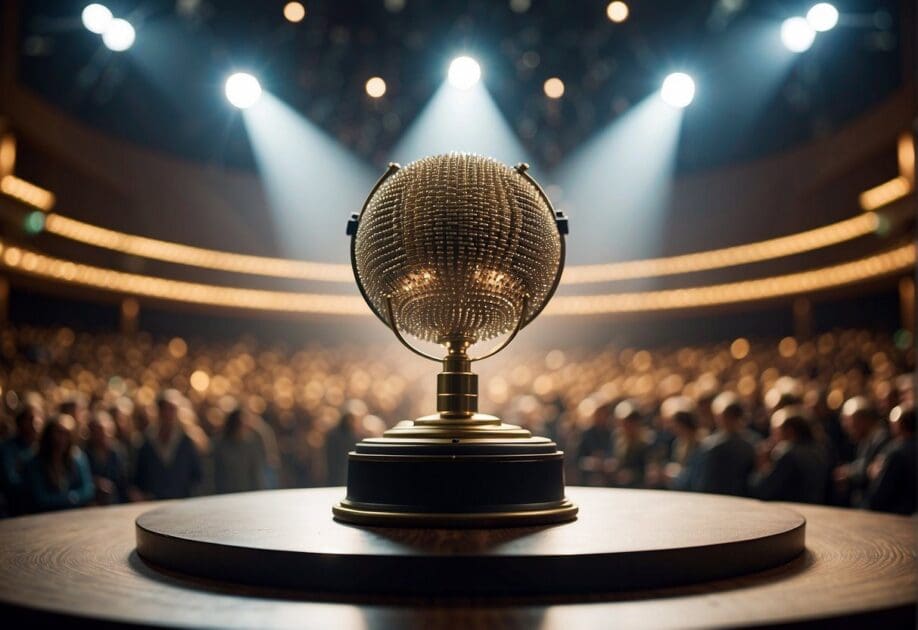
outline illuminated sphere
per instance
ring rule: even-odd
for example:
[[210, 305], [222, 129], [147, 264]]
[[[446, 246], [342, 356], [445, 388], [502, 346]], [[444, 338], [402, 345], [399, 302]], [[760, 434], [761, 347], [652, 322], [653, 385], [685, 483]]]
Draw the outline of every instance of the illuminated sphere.
[[460, 56], [452, 61], [449, 67], [448, 74], [448, 80], [451, 85], [459, 89], [466, 90], [471, 88], [479, 81], [481, 74], [481, 70], [477, 61], [470, 57], [466, 56]]
[[839, 18], [839, 11], [830, 3], [823, 2], [817, 4], [810, 8], [806, 15], [806, 20], [813, 29], [818, 32], [824, 32], [830, 30], [836, 26]]
[[683, 108], [689, 105], [693, 101], [695, 94], [695, 83], [691, 76], [685, 73], [678, 72], [670, 74], [666, 77], [662, 85], [660, 92], [662, 99], [668, 104], [677, 108]]
[[243, 72], [239, 72], [231, 75], [225, 82], [225, 95], [231, 104], [240, 109], [245, 109], [250, 107], [259, 101], [262, 93], [262, 89], [258, 80], [253, 75]]
[[86, 6], [83, 10], [81, 16], [82, 22], [85, 28], [93, 33], [100, 34], [104, 33], [107, 28], [113, 20], [113, 16], [110, 10], [102, 4], [94, 3]]
[[492, 159], [476, 155], [455, 153], [424, 158], [392, 173], [370, 197], [361, 216], [353, 245], [356, 277], [370, 306], [390, 327], [386, 301], [389, 296], [399, 329], [420, 339], [441, 343], [448, 339], [485, 340], [511, 331], [522, 318], [523, 326], [534, 318], [552, 295], [562, 264], [562, 241], [551, 206], [534, 184], [514, 169]]
[[619, 0], [616, 0], [608, 4], [606, 13], [609, 20], [616, 23], [622, 23], [628, 18], [630, 10], [627, 4]]
[[784, 45], [790, 52], [800, 53], [809, 49], [812, 45], [816, 35], [816, 32], [806, 19], [799, 17], [794, 17], [786, 20], [782, 23], [781, 30], [781, 38]]
[[108, 25], [102, 35], [102, 40], [106, 47], [113, 51], [120, 52], [129, 49], [133, 44], [135, 40], [135, 29], [126, 19], [114, 18]]

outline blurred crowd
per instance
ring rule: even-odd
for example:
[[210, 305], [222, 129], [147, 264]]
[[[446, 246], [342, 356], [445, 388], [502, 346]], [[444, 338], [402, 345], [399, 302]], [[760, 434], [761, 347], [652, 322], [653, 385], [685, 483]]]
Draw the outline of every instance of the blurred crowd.
[[[432, 412], [436, 371], [431, 364], [406, 362], [404, 350], [395, 346], [282, 346], [247, 338], [224, 342], [157, 339], [147, 334], [89, 333], [63, 328], [8, 327], [0, 331], [0, 491], [0, 514], [11, 515], [81, 506], [285, 487], [340, 485], [346, 482], [346, 453], [358, 439], [379, 435], [394, 422]], [[854, 507], [906, 514], [916, 511], [914, 344], [909, 336], [840, 329], [809, 339], [739, 339], [701, 346], [647, 349], [620, 347], [508, 351], [483, 364], [481, 410], [553, 438], [565, 452], [568, 484], [696, 491]]]

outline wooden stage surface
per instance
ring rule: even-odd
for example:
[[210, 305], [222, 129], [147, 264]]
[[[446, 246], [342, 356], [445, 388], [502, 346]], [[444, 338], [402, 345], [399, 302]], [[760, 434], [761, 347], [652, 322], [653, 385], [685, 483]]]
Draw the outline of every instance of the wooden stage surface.
[[[39, 622], [85, 622], [168, 627], [350, 628], [429, 627], [575, 628], [588, 627], [696, 627], [822, 623], [913, 627], [918, 599], [918, 563], [916, 559], [916, 521], [909, 518], [816, 506], [768, 504], [737, 500], [751, 511], [760, 507], [781, 507], [777, 514], [802, 514], [806, 519], [806, 551], [781, 566], [753, 574], [690, 585], [584, 594], [564, 593], [563, 586], [535, 595], [518, 594], [456, 596], [338, 593], [246, 585], [187, 575], [154, 567], [143, 560], [135, 550], [135, 519], [152, 508], [195, 505], [191, 502], [128, 505], [25, 517], [0, 522], [0, 618], [21, 624]], [[549, 556], [577, 555], [594, 544], [576, 535], [577, 528], [591, 527], [589, 518], [573, 524], [523, 531], [441, 530], [436, 533], [364, 530], [331, 523], [330, 505], [344, 489], [261, 493], [259, 501], [273, 495], [287, 502], [299, 496], [329, 509], [307, 509], [311, 523], [303, 523], [304, 542], [313, 530], [341, 531], [326, 547], [332, 556], [361, 541], [369, 555], [379, 555], [380, 539], [405, 556], [450, 558], [458, 555], [523, 554], [530, 539], [555, 548]], [[644, 500], [651, 510], [671, 509], [671, 518], [684, 524], [694, 522], [684, 509], [695, 501], [730, 501], [723, 498], [660, 492], [569, 488], [570, 497], [586, 512], [638, 506]], [[394, 579], [398, 564], [374, 576], [369, 562], [369, 583], [383, 584]], [[644, 548], [650, 538], [623, 540], [618, 548]], [[681, 527], [696, 543], [713, 534]], [[227, 531], [250, 531], [250, 524], [226, 522]], [[568, 576], [557, 574], [546, 578], [562, 585]], [[278, 545], [266, 535], [263, 544], [268, 549]]]

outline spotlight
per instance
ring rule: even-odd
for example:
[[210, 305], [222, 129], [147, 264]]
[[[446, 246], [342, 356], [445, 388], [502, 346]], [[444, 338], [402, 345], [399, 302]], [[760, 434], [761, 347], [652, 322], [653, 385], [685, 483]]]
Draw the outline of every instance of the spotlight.
[[606, 11], [608, 19], [615, 23], [622, 23], [627, 19], [630, 11], [628, 6], [626, 3], [619, 0], [614, 1], [609, 3]]
[[792, 17], [783, 22], [781, 28], [781, 38], [786, 48], [792, 52], [799, 53], [806, 51], [810, 48], [817, 34], [807, 20], [801, 17]]
[[133, 44], [135, 40], [135, 31], [133, 27], [127, 20], [116, 18], [111, 20], [104, 32], [102, 34], [102, 40], [106, 47], [113, 51], [119, 52], [129, 49]]
[[453, 60], [449, 66], [448, 75], [448, 80], [451, 85], [459, 89], [465, 90], [469, 89], [479, 81], [481, 74], [481, 70], [477, 61], [470, 57], [466, 56], [460, 56]]
[[680, 72], [676, 72], [668, 75], [663, 82], [660, 92], [662, 99], [669, 105], [680, 109], [686, 107], [693, 101], [696, 89], [694, 80], [687, 74]]
[[381, 77], [373, 76], [365, 84], [366, 94], [372, 98], [380, 98], [385, 94], [387, 89], [386, 82]]
[[806, 15], [806, 20], [813, 29], [818, 32], [824, 32], [830, 30], [836, 26], [839, 18], [838, 10], [830, 3], [823, 2], [817, 4], [810, 8]]
[[113, 16], [110, 10], [102, 4], [94, 3], [86, 6], [83, 10], [81, 15], [83, 24], [87, 30], [93, 33], [102, 34], [108, 27], [113, 20]]
[[562, 80], [556, 77], [552, 77], [545, 81], [543, 87], [544, 92], [547, 97], [553, 99], [557, 99], [564, 95], [565, 86]]
[[262, 93], [262, 89], [258, 80], [253, 75], [242, 72], [238, 72], [229, 76], [225, 83], [225, 95], [231, 104], [240, 109], [246, 109], [257, 103], [260, 98]]
[[306, 10], [303, 4], [299, 2], [288, 2], [283, 9], [283, 15], [290, 23], [297, 23], [303, 20], [306, 15]]

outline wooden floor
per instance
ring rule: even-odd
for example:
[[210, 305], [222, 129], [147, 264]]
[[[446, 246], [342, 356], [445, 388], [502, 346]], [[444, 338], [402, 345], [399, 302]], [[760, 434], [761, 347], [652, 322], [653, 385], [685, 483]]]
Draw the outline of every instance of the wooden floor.
[[[916, 560], [916, 521], [908, 518], [814, 506], [786, 506], [807, 518], [806, 552], [781, 567], [747, 576], [679, 587], [585, 595], [489, 597], [428, 597], [336, 595], [240, 585], [164, 572], [148, 565], [136, 554], [134, 520], [152, 507], [147, 503], [27, 517], [0, 522], [0, 618], [18, 623], [49, 621], [76, 623], [94, 620], [145, 626], [297, 628], [480, 627], [577, 629], [587, 627], [667, 627], [769, 625], [846, 619], [856, 624], [913, 627], [918, 594], [918, 564]], [[380, 584], [391, 577], [383, 574], [374, 577]], [[317, 520], [331, 517], [326, 513], [314, 515]], [[658, 493], [661, 503], [671, 495]], [[553, 579], [563, 582], [567, 576], [557, 575]], [[577, 502], [578, 488], [570, 496]]]

